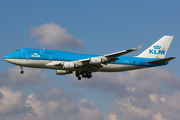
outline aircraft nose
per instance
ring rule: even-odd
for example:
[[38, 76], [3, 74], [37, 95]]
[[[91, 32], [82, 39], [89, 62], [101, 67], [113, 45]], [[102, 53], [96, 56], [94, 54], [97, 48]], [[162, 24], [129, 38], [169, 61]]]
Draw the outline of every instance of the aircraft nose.
[[7, 56], [8, 55], [4, 56], [4, 60], [5, 60], [9, 57]]
[[8, 55], [6, 55], [5, 57], [4, 55], [4, 60], [8, 61]]
[[15, 63], [14, 59], [10, 59], [12, 58], [8, 55], [6, 55], [5, 57], [4, 55], [4, 60], [8, 62], [13, 64], [14, 63]]
[[9, 61], [9, 55], [5, 55], [7, 56], [4, 56], [4, 61], [5, 59], [8, 63]]

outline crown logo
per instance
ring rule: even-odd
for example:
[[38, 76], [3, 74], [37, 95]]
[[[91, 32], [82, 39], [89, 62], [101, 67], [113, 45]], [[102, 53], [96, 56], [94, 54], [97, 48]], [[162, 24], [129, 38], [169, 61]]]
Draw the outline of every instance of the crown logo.
[[157, 45], [152, 47], [154, 47], [154, 49], [160, 49], [162, 47]]

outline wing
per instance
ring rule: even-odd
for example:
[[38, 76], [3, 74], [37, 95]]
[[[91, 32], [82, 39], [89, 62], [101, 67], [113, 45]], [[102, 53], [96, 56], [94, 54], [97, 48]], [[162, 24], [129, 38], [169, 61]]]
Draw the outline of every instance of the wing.
[[46, 66], [62, 66], [63, 62], [61, 61], [54, 61], [47, 63]]
[[142, 45], [139, 45], [131, 49], [121, 51], [109, 54], [107, 54], [103, 56], [94, 57], [80, 60], [78, 61], [65, 62], [59, 61], [53, 61], [51, 62], [46, 64], [46, 66], [56, 66], [63, 67], [65, 69], [69, 69], [80, 68], [81, 70], [88, 71], [92, 71], [92, 72], [96, 71], [105, 65], [110, 62], [115, 62], [116, 60], [120, 60], [116, 57], [132, 52], [133, 51], [139, 50]]
[[125, 50], [118, 52], [105, 55], [104, 56], [106, 57], [113, 58], [124, 55], [125, 54], [129, 53], [133, 51], [135, 51], [141, 48], [142, 45], [139, 45], [131, 49]]
[[[121, 51], [109, 54], [107, 54], [103, 56], [99, 56], [98, 58], [102, 58], [103, 60], [103, 58], [109, 61], [110, 62], [112, 62], [118, 60], [118, 58], [116, 58], [125, 54], [129, 53], [133, 51], [139, 50], [140, 49], [142, 45], [139, 45], [131, 49]], [[92, 59], [87, 58], [89, 59], [85, 59], [79, 61], [83, 62], [88, 62]]]

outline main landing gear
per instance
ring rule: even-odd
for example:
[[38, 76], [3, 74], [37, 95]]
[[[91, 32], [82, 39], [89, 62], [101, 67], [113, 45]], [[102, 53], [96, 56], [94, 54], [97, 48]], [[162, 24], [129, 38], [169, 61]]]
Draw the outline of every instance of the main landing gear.
[[81, 75], [82, 77], [83, 78], [88, 78], [88, 79], [92, 77], [92, 76], [91, 72], [86, 72], [82, 71], [80, 72], [76, 72], [76, 78], [77, 76], [78, 80], [81, 80]]
[[23, 74], [24, 74], [23, 67], [20, 66], [21, 70], [20, 73]]

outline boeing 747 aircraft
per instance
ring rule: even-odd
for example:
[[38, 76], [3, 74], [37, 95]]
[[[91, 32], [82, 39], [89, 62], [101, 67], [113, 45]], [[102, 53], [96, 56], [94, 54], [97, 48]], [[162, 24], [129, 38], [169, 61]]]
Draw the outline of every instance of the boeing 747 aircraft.
[[134, 57], [125, 57], [121, 55], [123, 55], [139, 49], [143, 45], [138, 45], [137, 47], [130, 49], [104, 55], [98, 55], [80, 54], [62, 51], [53, 50], [39, 49], [18, 49], [14, 52], [7, 55], [4, 58], [7, 62], [20, 66], [21, 70], [20, 74], [24, 74], [23, 67], [39, 68], [52, 69], [56, 70], [56, 74], [59, 75], [63, 75], [70, 74], [74, 72], [77, 78], [78, 76], [78, 80], [81, 80], [81, 77], [86, 78], [91, 78], [93, 72], [117, 72], [126, 71], [145, 68], [159, 66], [168, 64], [169, 63], [167, 62], [177, 57], [173, 57], [165, 58], [165, 56], [167, 52], [173, 38], [173, 36], [164, 36], [156, 42], [139, 55]]

